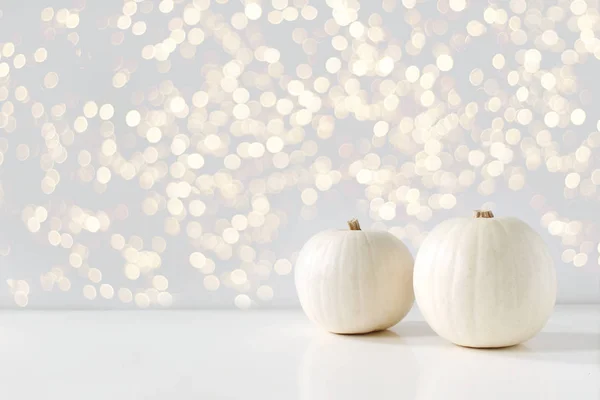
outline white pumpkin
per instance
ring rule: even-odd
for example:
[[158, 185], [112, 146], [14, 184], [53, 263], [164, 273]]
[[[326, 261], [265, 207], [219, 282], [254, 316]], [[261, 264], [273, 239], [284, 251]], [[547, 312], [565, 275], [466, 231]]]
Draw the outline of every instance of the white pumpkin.
[[421, 245], [415, 262], [414, 283], [415, 296], [420, 311], [433, 330], [445, 339], [462, 346], [483, 348], [511, 346], [528, 340], [542, 329], [553, 310], [557, 290], [556, 275], [552, 259], [542, 238], [527, 224], [516, 218], [494, 218], [490, 211], [475, 211], [475, 218], [459, 218], [446, 221], [434, 228]]
[[361, 231], [357, 220], [349, 221], [350, 230], [332, 230], [322, 232], [312, 237], [301, 250], [295, 268], [295, 279], [297, 291], [302, 308], [310, 319], [330, 332], [347, 334], [364, 333], [386, 329], [398, 323], [409, 311], [414, 301], [412, 282], [413, 266], [414, 260], [407, 248], [399, 239], [387, 232]]

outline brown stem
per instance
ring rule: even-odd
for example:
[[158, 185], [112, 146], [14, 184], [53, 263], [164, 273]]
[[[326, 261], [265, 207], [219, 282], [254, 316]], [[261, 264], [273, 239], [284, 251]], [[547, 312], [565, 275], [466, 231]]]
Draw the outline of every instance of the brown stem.
[[474, 218], [493, 218], [494, 216], [492, 212], [493, 211], [485, 210], [475, 210], [474, 213]]
[[348, 220], [348, 225], [351, 231], [352, 230], [361, 230], [359, 223], [357, 219], [353, 219], [349, 221]]

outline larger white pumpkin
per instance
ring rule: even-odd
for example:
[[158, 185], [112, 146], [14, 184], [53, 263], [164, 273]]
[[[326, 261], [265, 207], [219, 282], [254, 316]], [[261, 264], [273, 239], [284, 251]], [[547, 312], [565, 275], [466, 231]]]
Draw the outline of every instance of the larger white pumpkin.
[[412, 284], [413, 268], [413, 258], [407, 248], [398, 238], [387, 232], [361, 231], [357, 221], [353, 220], [349, 223], [351, 230], [332, 230], [322, 232], [312, 237], [301, 250], [295, 267], [295, 279], [297, 291], [302, 308], [310, 319], [330, 332], [347, 334], [364, 333], [386, 329], [398, 323], [409, 311], [414, 301]]
[[552, 259], [542, 238], [524, 222], [515, 218], [493, 218], [491, 211], [476, 212], [475, 218], [457, 218], [442, 223], [432, 230], [420, 247], [415, 263], [414, 282], [415, 297], [420, 310], [432, 329], [441, 336], [456, 344], [469, 347], [503, 347], [517, 344], [529, 339], [542, 329], [553, 310], [557, 290], [556, 275]]

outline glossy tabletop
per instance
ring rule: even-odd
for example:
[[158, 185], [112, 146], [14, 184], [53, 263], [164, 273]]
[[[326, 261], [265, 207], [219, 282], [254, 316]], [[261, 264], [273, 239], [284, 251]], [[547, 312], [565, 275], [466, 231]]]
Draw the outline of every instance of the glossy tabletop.
[[405, 320], [388, 331], [362, 336], [341, 336], [327, 333], [312, 325], [299, 310], [273, 311], [91, 311], [0, 311], [0, 389], [5, 399], [111, 399], [282, 399], [332, 400], [409, 399], [559, 399], [600, 400], [600, 305], [583, 306], [559, 306], [542, 333], [522, 345], [498, 350], [477, 350], [454, 346], [434, 334], [414, 308]]

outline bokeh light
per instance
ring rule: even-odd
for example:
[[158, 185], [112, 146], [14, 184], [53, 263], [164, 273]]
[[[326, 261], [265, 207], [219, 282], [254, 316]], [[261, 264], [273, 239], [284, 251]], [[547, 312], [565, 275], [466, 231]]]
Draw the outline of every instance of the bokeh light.
[[[47, 296], [61, 296], [66, 302], [142, 308], [219, 304], [245, 309], [284, 301], [293, 290], [293, 267], [299, 250], [310, 235], [325, 229], [343, 229], [344, 220], [357, 216], [366, 228], [389, 230], [415, 250], [436, 223], [483, 206], [499, 208], [497, 215], [518, 213], [536, 223], [566, 266], [597, 269], [600, 241], [593, 205], [600, 194], [600, 116], [593, 106], [596, 89], [589, 70], [600, 57], [597, 5], [581, 0], [551, 4], [514, 0], [504, 3], [446, 0], [432, 5], [412, 0], [383, 2], [251, 0], [240, 3], [187, 0], [150, 2], [108, 0], [102, 9], [73, 1], [61, 8], [32, 5], [36, 12], [11, 15], [12, 9], [2, 10], [4, 23], [14, 23], [14, 34], [0, 38], [0, 189], [0, 213], [22, 225], [0, 242], [8, 290], [16, 307], [42, 306]], [[24, 268], [22, 259], [37, 266]]]

